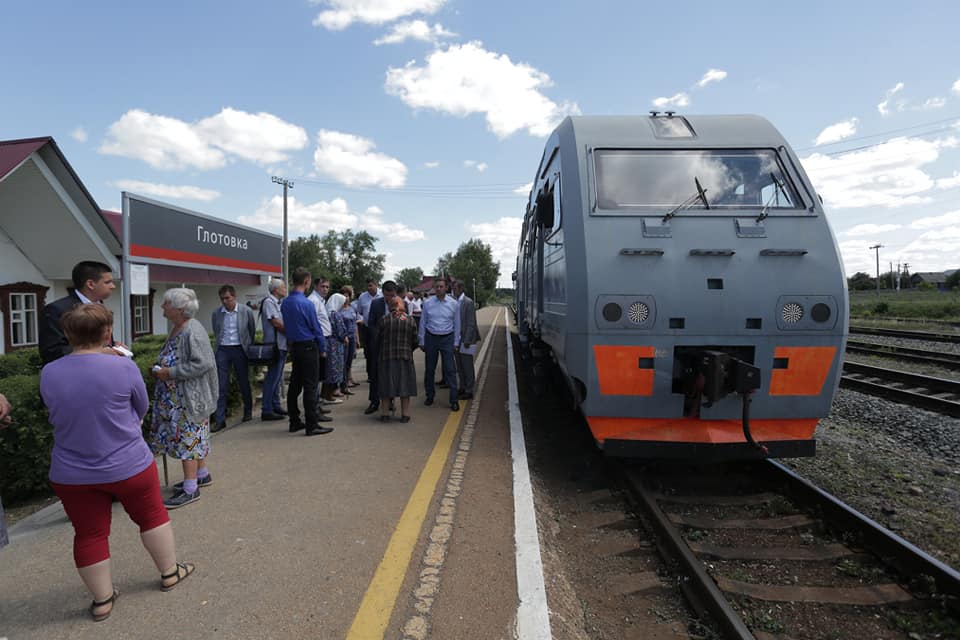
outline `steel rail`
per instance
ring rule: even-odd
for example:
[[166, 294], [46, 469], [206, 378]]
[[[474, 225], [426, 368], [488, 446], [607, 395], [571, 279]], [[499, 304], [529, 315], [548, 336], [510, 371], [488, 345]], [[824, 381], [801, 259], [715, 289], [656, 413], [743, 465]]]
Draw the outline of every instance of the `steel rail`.
[[938, 593], [960, 598], [960, 572], [933, 557], [863, 514], [858, 512], [835, 497], [819, 488], [778, 462], [766, 460], [766, 470], [771, 480], [782, 485], [791, 498], [812, 508], [829, 523], [844, 531], [851, 531], [859, 535], [861, 545], [899, 571], [904, 577], [911, 578], [923, 575], [932, 577], [936, 584]]
[[953, 370], [960, 370], [960, 354], [944, 353], [922, 349], [848, 340], [846, 348], [847, 352], [921, 363], [934, 365]]
[[[927, 409], [955, 417], [960, 417], [960, 382], [948, 380], [854, 363], [844, 362], [844, 374], [841, 379], [841, 387]], [[899, 383], [909, 385], [912, 389], [898, 388], [889, 383]], [[956, 399], [944, 398], [932, 394], [952, 394]], [[848, 374], [872, 378], [881, 382], [875, 382]], [[925, 389], [927, 393], [919, 392], [915, 389]]]
[[862, 334], [904, 338], [937, 342], [960, 343], [960, 334], [953, 334], [886, 329], [860, 326], [849, 326], [849, 333], [854, 334]]
[[742, 640], [757, 640], [715, 582], [706, 571], [703, 564], [696, 556], [684, 540], [679, 530], [659, 507], [654, 495], [646, 486], [640, 474], [621, 465], [616, 466], [624, 485], [642, 511], [655, 531], [655, 543], [663, 556], [676, 561], [683, 576], [680, 586], [689, 601], [699, 615], [710, 619], [719, 625], [726, 637]]

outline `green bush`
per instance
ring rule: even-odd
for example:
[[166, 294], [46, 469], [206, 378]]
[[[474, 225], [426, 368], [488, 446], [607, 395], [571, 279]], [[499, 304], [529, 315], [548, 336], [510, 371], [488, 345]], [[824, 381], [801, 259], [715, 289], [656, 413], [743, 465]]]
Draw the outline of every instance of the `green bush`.
[[4, 499], [12, 501], [22, 500], [49, 489], [47, 479], [53, 442], [52, 429], [47, 422], [47, 411], [41, 400], [39, 392], [39, 374], [6, 376], [0, 379], [0, 393], [4, 394], [13, 406], [13, 423], [7, 428], [0, 431], [0, 491]]
[[4, 356], [0, 357], [0, 379], [6, 378], [11, 376], [39, 374], [42, 364], [38, 349], [21, 349]]

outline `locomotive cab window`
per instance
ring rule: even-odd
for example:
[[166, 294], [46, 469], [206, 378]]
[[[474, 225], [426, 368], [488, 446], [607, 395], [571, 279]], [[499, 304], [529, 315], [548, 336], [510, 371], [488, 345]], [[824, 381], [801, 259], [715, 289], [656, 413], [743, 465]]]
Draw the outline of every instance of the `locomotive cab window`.
[[682, 205], [684, 209], [708, 210], [712, 213], [749, 209], [770, 213], [802, 209], [803, 205], [794, 185], [784, 170], [776, 151], [769, 149], [719, 150], [641, 150], [599, 149], [594, 152], [597, 208], [608, 212], [660, 214]]

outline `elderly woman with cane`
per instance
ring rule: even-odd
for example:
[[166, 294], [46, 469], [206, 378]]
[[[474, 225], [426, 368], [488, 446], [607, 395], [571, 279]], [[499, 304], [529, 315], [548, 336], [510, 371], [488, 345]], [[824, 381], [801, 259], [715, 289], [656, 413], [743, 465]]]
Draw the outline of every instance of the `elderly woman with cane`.
[[198, 500], [200, 496], [199, 487], [211, 484], [212, 478], [205, 463], [210, 451], [210, 433], [209, 416], [216, 408], [218, 396], [218, 381], [215, 358], [207, 331], [194, 317], [200, 307], [194, 290], [184, 288], [174, 288], [166, 291], [162, 305], [164, 316], [172, 323], [173, 327], [152, 370], [157, 380], [154, 392], [153, 420], [150, 431], [151, 450], [182, 460], [184, 481], [173, 486], [177, 492], [164, 502], [168, 509], [174, 509]]
[[62, 316], [61, 325], [72, 348], [71, 353], [45, 366], [41, 373], [40, 389], [53, 429], [54, 444], [49, 475], [51, 484], [75, 530], [73, 549], [77, 570], [94, 599], [88, 610], [94, 621], [104, 620], [111, 615], [119, 593], [113, 585], [108, 539], [114, 498], [120, 501], [130, 518], [139, 525], [141, 540], [161, 574], [161, 590], [170, 590], [194, 571], [194, 564], [177, 562], [173, 530], [161, 497], [156, 463], [142, 436], [140, 424], [148, 408], [147, 392], [138, 367], [129, 359], [104, 353], [104, 345], [110, 344], [113, 321], [113, 314], [100, 304], [79, 305]]

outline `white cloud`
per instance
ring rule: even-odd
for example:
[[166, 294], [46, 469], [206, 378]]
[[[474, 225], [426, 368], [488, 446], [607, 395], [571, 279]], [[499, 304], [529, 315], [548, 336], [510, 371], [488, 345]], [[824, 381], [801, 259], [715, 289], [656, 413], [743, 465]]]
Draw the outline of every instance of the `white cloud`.
[[905, 246], [897, 255], [897, 260], [909, 262], [911, 272], [930, 271], [938, 271], [957, 266], [957, 248], [960, 244], [960, 223], [953, 226], [945, 227], [924, 233]]
[[834, 143], [852, 136], [856, 134], [859, 120], [855, 117], [842, 121], [827, 127], [818, 135], [814, 143], [817, 146]]
[[311, 0], [313, 4], [322, 4], [331, 7], [316, 16], [313, 22], [313, 26], [322, 26], [330, 30], [343, 30], [355, 22], [378, 25], [384, 24], [412, 14], [433, 14], [445, 4], [446, 0]]
[[951, 138], [929, 141], [920, 139], [894, 138], [884, 143], [864, 150], [833, 156], [816, 153], [801, 160], [818, 191], [830, 207], [849, 208], [874, 206], [897, 207], [931, 202], [931, 197], [920, 195], [934, 187], [934, 181], [921, 167], [937, 160], [939, 156], [939, 149], [953, 145]]
[[71, 137], [75, 140], [81, 143], [85, 143], [88, 139], [88, 134], [86, 130], [82, 127], [78, 126], [70, 133]]
[[226, 107], [217, 114], [195, 123], [189, 123], [175, 118], [154, 114], [138, 109], [128, 111], [109, 127], [107, 138], [98, 151], [102, 153], [142, 160], [154, 168], [170, 170], [192, 168], [204, 170], [214, 169], [224, 166], [230, 157], [236, 156], [262, 164], [286, 160], [288, 151], [302, 149], [308, 141], [305, 131], [270, 114], [261, 112], [253, 114]]
[[946, 103], [946, 99], [942, 97], [933, 97], [928, 99], [917, 109], [924, 111], [939, 109], [944, 107]]
[[878, 224], [859, 224], [839, 234], [842, 235], [852, 237], [867, 236], [880, 233], [883, 233], [899, 229], [903, 226], [902, 225], [896, 224], [876, 225]]
[[109, 127], [106, 140], [98, 150], [102, 153], [142, 160], [156, 169], [182, 169], [190, 167], [203, 170], [219, 168], [226, 164], [226, 156], [222, 151], [212, 146], [189, 124], [178, 119], [152, 114], [136, 108], [127, 112]]
[[314, 155], [314, 165], [317, 170], [348, 186], [366, 186], [401, 187], [406, 183], [407, 168], [403, 163], [395, 158], [374, 151], [376, 145], [369, 139], [346, 133], [321, 129], [318, 133], [318, 145]]
[[673, 107], [687, 107], [690, 103], [689, 97], [685, 92], [680, 92], [671, 97], [658, 97], [652, 101], [653, 106], [660, 108]]
[[941, 215], [916, 219], [910, 224], [910, 228], [919, 230], [926, 229], [935, 229], [947, 227], [952, 225], [956, 225], [960, 226], [960, 210], [958, 210]]
[[547, 74], [525, 63], [513, 63], [506, 54], [499, 54], [485, 50], [481, 42], [470, 42], [435, 51], [428, 55], [423, 66], [417, 66], [415, 60], [400, 68], [389, 68], [386, 75], [385, 88], [388, 93], [396, 96], [413, 109], [431, 109], [461, 117], [483, 112], [489, 129], [499, 138], [505, 138], [522, 129], [535, 136], [547, 136], [565, 116], [580, 113], [578, 105], [565, 101], [558, 105], [543, 94], [542, 90], [553, 85]]
[[220, 192], [189, 185], [170, 185], [131, 180], [120, 180], [115, 182], [115, 186], [123, 190], [141, 194], [167, 198], [205, 201], [210, 201], [220, 197]]
[[424, 163], [424, 167], [430, 169], [438, 168], [440, 166], [440, 162], [436, 161], [429, 161]]
[[889, 104], [890, 100], [894, 95], [903, 90], [905, 86], [903, 82], [898, 82], [895, 86], [887, 91], [883, 100], [877, 106], [879, 113], [883, 116], [889, 115]]
[[701, 88], [712, 82], [716, 82], [724, 80], [728, 75], [726, 71], [710, 68], [697, 83], [697, 86]]
[[952, 177], [948, 178], [942, 178], [935, 181], [936, 188], [941, 189], [950, 189], [960, 187], [960, 172], [955, 171]]
[[443, 39], [454, 37], [459, 34], [446, 30], [440, 23], [435, 23], [432, 27], [426, 22], [422, 20], [413, 20], [394, 24], [386, 35], [374, 41], [374, 44], [378, 46], [386, 44], [398, 44], [410, 39], [422, 41], [436, 44]]
[[960, 95], [960, 79], [956, 80], [951, 87], [951, 91], [956, 94]]
[[[382, 218], [383, 211], [377, 207], [368, 207], [365, 212], [360, 213], [352, 211], [344, 198], [336, 198], [330, 201], [320, 201], [310, 204], [301, 203], [293, 197], [288, 197], [288, 227], [291, 234], [315, 234], [322, 235], [331, 230], [339, 232], [349, 229], [366, 230], [381, 239], [397, 242], [410, 242], [426, 238], [422, 230], [412, 228], [402, 223], [389, 223]], [[283, 197], [278, 195], [262, 202], [254, 214], [240, 217], [239, 221], [243, 224], [262, 229], [280, 230], [282, 225]]]
[[488, 168], [488, 164], [484, 162], [478, 162], [474, 160], [464, 160], [463, 165], [468, 168], [473, 168], [482, 173]]
[[522, 217], [502, 217], [495, 222], [489, 223], [468, 224], [467, 228], [471, 235], [490, 245], [493, 259], [500, 263], [500, 277], [498, 286], [511, 286], [511, 275], [516, 267], [517, 247], [523, 221]]
[[195, 130], [210, 143], [226, 152], [260, 164], [284, 161], [288, 159], [287, 151], [303, 149], [309, 143], [306, 131], [301, 127], [288, 123], [273, 115], [265, 112], [249, 113], [226, 107], [217, 115], [203, 119], [196, 124]]
[[533, 184], [532, 182], [529, 182], [524, 185], [520, 186], [513, 190], [513, 192], [519, 195], [526, 197], [528, 196], [532, 188]]

